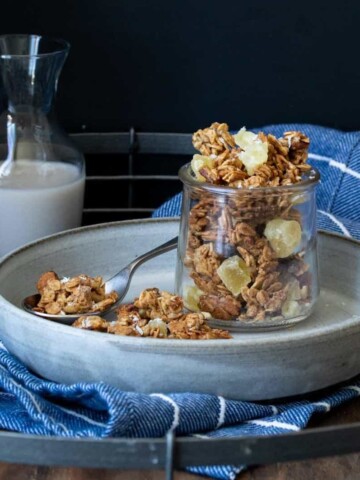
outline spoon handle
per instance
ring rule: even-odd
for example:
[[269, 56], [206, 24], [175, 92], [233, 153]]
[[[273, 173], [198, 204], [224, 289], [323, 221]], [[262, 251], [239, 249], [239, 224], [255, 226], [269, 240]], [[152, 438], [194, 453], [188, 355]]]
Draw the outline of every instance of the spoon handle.
[[106, 282], [106, 291], [109, 292], [113, 290], [117, 291], [120, 296], [119, 301], [124, 297], [128, 290], [131, 278], [134, 272], [140, 265], [146, 261], [151, 259], [163, 253], [165, 253], [177, 247], [178, 237], [175, 237], [169, 241], [141, 255], [135, 259], [125, 267], [119, 272]]
[[133, 272], [139, 266], [146, 261], [151, 259], [159, 255], [167, 252], [172, 250], [176, 248], [178, 243], [178, 237], [174, 237], [174, 238], [163, 244], [141, 255], [132, 261], [128, 266]]

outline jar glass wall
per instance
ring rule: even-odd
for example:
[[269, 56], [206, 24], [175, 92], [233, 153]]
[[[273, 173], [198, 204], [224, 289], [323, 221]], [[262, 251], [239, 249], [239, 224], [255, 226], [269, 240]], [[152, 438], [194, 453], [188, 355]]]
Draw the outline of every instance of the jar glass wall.
[[176, 281], [177, 294], [184, 296], [185, 306], [191, 311], [208, 312], [211, 323], [229, 328], [252, 329], [276, 328], [293, 324], [309, 317], [319, 293], [316, 245], [316, 215], [315, 188], [320, 176], [314, 169], [304, 174], [302, 182], [288, 186], [242, 189], [213, 185], [197, 181], [191, 174], [190, 164], [181, 167], [179, 175], [184, 185]]

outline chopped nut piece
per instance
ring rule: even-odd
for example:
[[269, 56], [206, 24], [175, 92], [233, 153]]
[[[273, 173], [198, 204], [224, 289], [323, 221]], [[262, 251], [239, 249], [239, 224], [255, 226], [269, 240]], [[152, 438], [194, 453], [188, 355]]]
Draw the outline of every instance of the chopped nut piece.
[[213, 318], [217, 319], [230, 320], [237, 317], [240, 313], [241, 303], [235, 299], [230, 295], [225, 296], [213, 295], [202, 295], [199, 301], [200, 309], [211, 314]]

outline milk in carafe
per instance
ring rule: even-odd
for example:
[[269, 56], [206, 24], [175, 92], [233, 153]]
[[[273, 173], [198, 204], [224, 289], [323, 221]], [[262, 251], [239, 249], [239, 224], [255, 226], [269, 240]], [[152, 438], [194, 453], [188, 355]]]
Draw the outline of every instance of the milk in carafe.
[[[32, 240], [64, 230], [79, 226], [81, 221], [85, 178], [77, 166], [61, 162], [43, 162], [31, 160], [17, 160], [12, 167], [11, 175], [0, 176], [0, 256]], [[0, 162], [0, 170], [4, 166], [4, 162]]]

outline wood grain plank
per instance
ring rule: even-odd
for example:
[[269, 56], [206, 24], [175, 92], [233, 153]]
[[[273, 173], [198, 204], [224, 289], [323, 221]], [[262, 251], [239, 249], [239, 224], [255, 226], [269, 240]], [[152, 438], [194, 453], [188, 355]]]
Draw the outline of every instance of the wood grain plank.
[[[165, 475], [164, 471], [118, 471], [98, 469], [59, 468], [55, 467], [51, 468], [50, 467], [13, 465], [0, 463], [0, 480], [100, 480], [165, 480]], [[174, 480], [199, 480], [200, 477], [181, 472], [175, 472]]]

